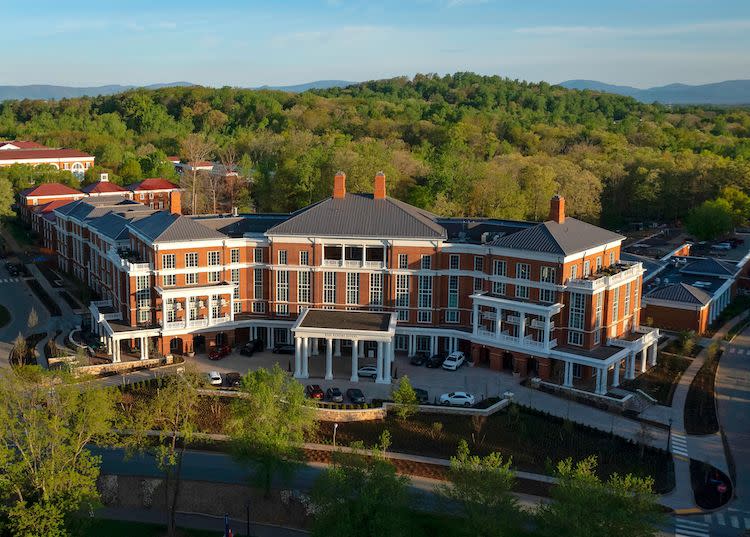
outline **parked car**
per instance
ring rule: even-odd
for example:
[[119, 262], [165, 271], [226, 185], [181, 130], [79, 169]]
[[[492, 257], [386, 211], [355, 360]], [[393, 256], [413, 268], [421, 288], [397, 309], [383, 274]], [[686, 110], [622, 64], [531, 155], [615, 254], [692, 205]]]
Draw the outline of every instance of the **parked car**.
[[240, 354], [246, 356], [252, 356], [255, 352], [263, 350], [264, 345], [263, 341], [259, 339], [255, 339], [248, 342], [241, 346], [240, 350]]
[[333, 402], [339, 403], [343, 403], [343, 395], [339, 388], [335, 387], [331, 387], [326, 390], [326, 399]]
[[241, 381], [242, 375], [238, 372], [232, 372], [224, 374], [224, 384], [229, 387], [238, 388], [241, 386]]
[[711, 248], [715, 250], [728, 250], [732, 249], [732, 245], [728, 242], [723, 242], [719, 243], [713, 244]]
[[273, 348], [272, 352], [276, 354], [295, 354], [295, 346], [292, 344], [282, 343], [280, 344], [276, 344]]
[[368, 378], [374, 378], [373, 379], [377, 377], [377, 369], [375, 365], [368, 365], [362, 367], [358, 369], [358, 376]]
[[433, 355], [427, 360], [426, 365], [429, 368], [436, 368], [441, 367], [447, 356], [447, 353], [441, 352]]
[[426, 390], [419, 388], [414, 388], [414, 391], [417, 398], [417, 400], [420, 404], [424, 404], [429, 402], [429, 398], [427, 390]]
[[442, 364], [442, 368], [447, 370], [451, 370], [455, 371], [465, 363], [465, 357], [463, 351], [454, 351], [447, 356]]
[[221, 386], [222, 384], [222, 378], [219, 372], [215, 371], [212, 371], [208, 373], [208, 375], [209, 383], [214, 386]]
[[218, 346], [213, 349], [209, 352], [208, 356], [210, 360], [219, 360], [231, 353], [231, 348], [227, 345], [221, 345], [223, 346]]
[[427, 362], [429, 358], [429, 354], [425, 352], [420, 351], [410, 358], [410, 362], [412, 365], [421, 366]]
[[316, 385], [307, 385], [305, 389], [305, 394], [308, 398], [322, 400], [324, 396], [324, 393], [322, 389], [319, 385], [315, 384]]
[[451, 393], [442, 394], [440, 397], [440, 402], [442, 405], [446, 405], [470, 407], [474, 405], [475, 401], [474, 395], [464, 392], [449, 392]]
[[354, 404], [363, 404], [366, 402], [365, 397], [363, 393], [360, 389], [354, 388], [350, 388], [352, 389], [347, 389], [346, 394], [347, 398]]

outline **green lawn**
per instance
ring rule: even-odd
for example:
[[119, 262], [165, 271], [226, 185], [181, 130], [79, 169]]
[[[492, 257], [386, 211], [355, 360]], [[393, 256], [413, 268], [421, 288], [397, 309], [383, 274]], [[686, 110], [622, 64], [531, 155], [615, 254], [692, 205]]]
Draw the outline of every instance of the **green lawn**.
[[3, 224], [19, 245], [22, 248], [34, 245], [34, 238], [31, 230], [24, 225], [18, 218], [7, 218], [3, 220]]
[[[83, 530], [82, 537], [99, 537], [103, 536], [112, 537], [161, 537], [166, 535], [166, 526], [153, 524], [103, 519], [95, 519]], [[220, 521], [217, 521], [218, 530], [211, 531], [205, 530], [183, 529], [180, 530], [181, 535], [185, 537], [215, 537], [223, 533], [223, 527]]]
[[8, 309], [1, 305], [0, 306], [0, 328], [4, 327], [6, 325], [10, 322], [10, 314], [8, 310]]

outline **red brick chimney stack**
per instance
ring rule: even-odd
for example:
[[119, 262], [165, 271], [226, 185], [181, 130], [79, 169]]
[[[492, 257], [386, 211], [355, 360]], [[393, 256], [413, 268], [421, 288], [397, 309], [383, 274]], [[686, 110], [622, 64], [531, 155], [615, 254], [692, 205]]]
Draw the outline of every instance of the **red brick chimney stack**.
[[181, 194], [179, 190], [172, 190], [169, 194], [169, 211], [173, 214], [181, 215]]
[[345, 198], [346, 192], [346, 176], [344, 172], [341, 171], [336, 174], [334, 179], [333, 198], [337, 199], [341, 199]]
[[374, 199], [386, 199], [386, 178], [385, 174], [381, 171], [376, 174], [374, 182]]
[[549, 219], [560, 224], [564, 223], [565, 219], [565, 198], [559, 195], [556, 195], [552, 197], [550, 204], [550, 212]]

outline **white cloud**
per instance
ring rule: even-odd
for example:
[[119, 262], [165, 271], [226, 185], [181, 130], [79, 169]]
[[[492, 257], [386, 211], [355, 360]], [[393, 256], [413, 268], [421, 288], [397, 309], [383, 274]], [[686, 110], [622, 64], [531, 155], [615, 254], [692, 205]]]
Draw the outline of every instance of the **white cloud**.
[[674, 25], [634, 27], [599, 26], [588, 26], [584, 25], [574, 26], [540, 26], [522, 27], [514, 29], [515, 33], [521, 34], [545, 36], [554, 36], [558, 35], [569, 36], [595, 36], [599, 35], [611, 37], [618, 36], [650, 36], [654, 37], [687, 34], [738, 31], [750, 30], [750, 20], [715, 21], [702, 23], [693, 23]]

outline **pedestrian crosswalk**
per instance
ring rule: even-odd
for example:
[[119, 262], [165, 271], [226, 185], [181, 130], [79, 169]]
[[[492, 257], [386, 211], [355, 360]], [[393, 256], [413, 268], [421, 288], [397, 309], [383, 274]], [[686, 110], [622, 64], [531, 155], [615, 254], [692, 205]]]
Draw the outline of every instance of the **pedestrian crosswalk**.
[[685, 435], [677, 432], [673, 432], [671, 436], [671, 450], [673, 455], [686, 458], [689, 458], [687, 439]]
[[21, 281], [21, 278], [0, 278], [0, 283], [10, 283], [17, 282]]
[[709, 524], [690, 519], [677, 518], [679, 519], [675, 519], [675, 537], [710, 537], [709, 528]]
[[706, 525], [713, 525], [740, 530], [750, 530], [750, 512], [730, 508], [724, 511], [720, 511], [710, 514], [705, 514], [703, 518]]

